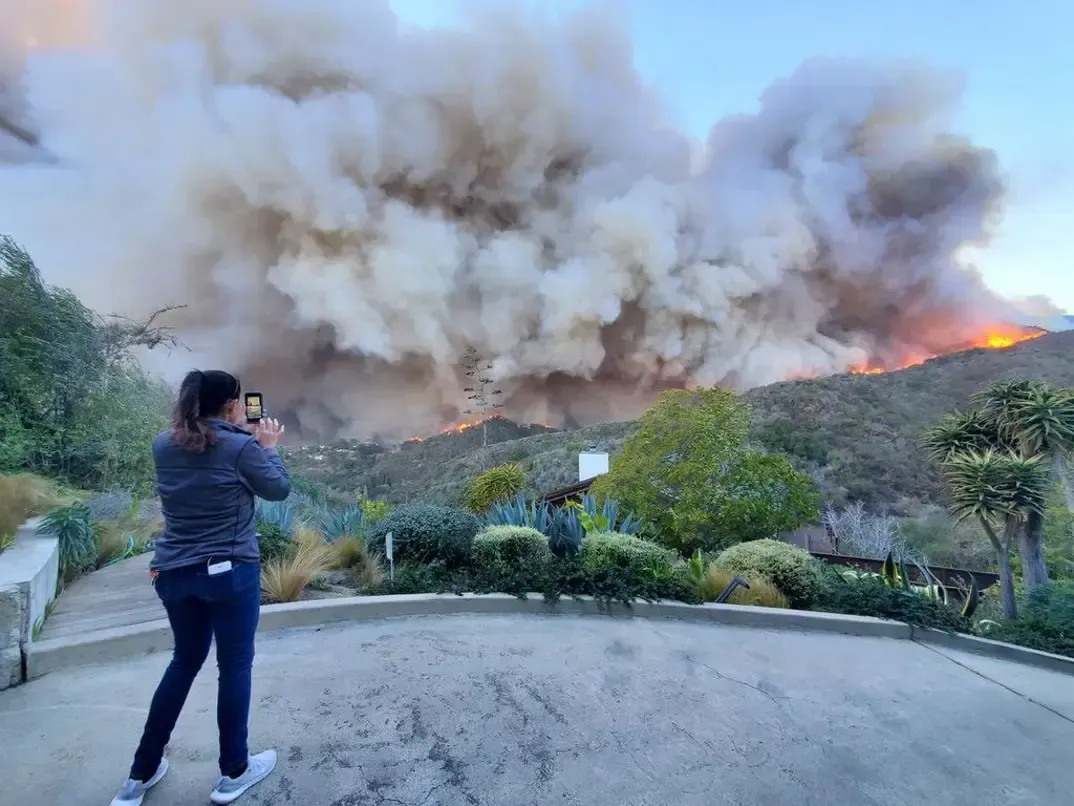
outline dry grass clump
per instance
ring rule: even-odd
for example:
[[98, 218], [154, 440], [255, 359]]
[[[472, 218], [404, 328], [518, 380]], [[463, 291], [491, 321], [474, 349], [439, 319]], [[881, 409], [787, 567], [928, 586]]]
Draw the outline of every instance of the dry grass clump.
[[335, 553], [335, 563], [337, 568], [348, 571], [356, 587], [360, 590], [369, 590], [379, 585], [384, 580], [384, 571], [382, 562], [380, 557], [369, 550], [364, 540], [358, 537], [347, 536], [336, 541], [333, 545]]
[[331, 569], [336, 562], [335, 548], [326, 542], [321, 534], [308, 526], [298, 526], [294, 533], [295, 550], [288, 556], [263, 564], [261, 585], [264, 598], [274, 602], [297, 602], [313, 579]]
[[94, 522], [94, 529], [97, 546], [97, 558], [96, 567], [100, 568], [124, 556], [130, 548], [132, 556], [144, 553], [152, 539], [159, 534], [163, 526], [163, 519], [159, 514], [148, 518], [135, 515], [131, 515], [116, 519], [110, 519]]
[[[749, 590], [739, 587], [733, 592], [727, 601], [728, 604], [778, 608], [787, 608], [789, 604], [787, 598], [764, 577], [751, 577], [746, 580], [750, 586]], [[700, 590], [704, 601], [714, 601], [736, 576], [730, 572], [715, 566], [709, 566], [701, 583]]]
[[52, 481], [30, 474], [15, 474], [13, 475], [0, 475], [0, 549], [9, 547], [13, 543], [15, 531], [28, 518], [44, 514], [54, 508], [68, 504], [74, 500], [72, 496], [63, 494]]

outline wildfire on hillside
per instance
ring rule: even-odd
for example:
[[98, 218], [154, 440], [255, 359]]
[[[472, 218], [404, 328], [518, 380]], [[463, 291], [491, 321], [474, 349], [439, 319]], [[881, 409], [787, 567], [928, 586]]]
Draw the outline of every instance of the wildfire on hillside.
[[[1047, 331], [1011, 325], [993, 327], [971, 342], [956, 346], [942, 354], [948, 354], [976, 349], [986, 349], [999, 350], [1046, 335]], [[910, 355], [899, 361], [888, 364], [882, 364], [877, 360], [853, 366], [846, 371], [851, 374], [877, 375], [921, 365], [938, 355], [921, 353]], [[492, 420], [501, 420], [505, 417], [497, 411], [484, 418], [476, 418], [454, 423], [440, 428], [439, 434], [461, 434]], [[406, 445], [426, 441], [429, 437], [412, 436], [401, 444]], [[815, 376], [804, 374], [787, 380], [805, 380]], [[540, 423], [546, 427], [555, 428], [549, 424]]]
[[[1046, 331], [1015, 326], [1004, 326], [991, 329], [972, 342], [949, 351], [958, 352], [975, 349], [1006, 349], [1019, 343], [1038, 338], [1046, 334]], [[849, 372], [853, 374], [882, 374], [919, 365], [936, 356], [923, 354], [910, 356], [892, 366], [880, 366], [870, 362], [850, 367]]]
[[[496, 420], [502, 420], [506, 419], [503, 415], [498, 412], [494, 412], [485, 417], [466, 420], [461, 422], [457, 422], [440, 428], [439, 435], [452, 434], [461, 434], [489, 422]], [[403, 442], [403, 445], [423, 442], [430, 437], [424, 437], [414, 436], [407, 439]], [[531, 423], [530, 426], [540, 426], [549, 429], [555, 429], [555, 427], [547, 423]]]
[[[462, 433], [478, 426], [485, 422], [500, 419], [504, 419], [502, 415], [498, 413], [494, 413], [485, 418], [477, 418], [445, 426], [440, 429], [439, 434]], [[429, 437], [423, 437], [413, 436], [404, 441], [404, 444], [422, 442]]]

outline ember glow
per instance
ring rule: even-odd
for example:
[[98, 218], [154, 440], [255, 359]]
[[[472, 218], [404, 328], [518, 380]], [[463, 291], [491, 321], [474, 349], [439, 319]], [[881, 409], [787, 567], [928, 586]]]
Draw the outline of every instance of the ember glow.
[[[974, 341], [949, 352], [958, 352], [974, 349], [1006, 349], [1020, 343], [1044, 336], [1047, 331], [1017, 327], [1005, 326], [990, 330]], [[919, 365], [938, 355], [914, 355], [890, 367], [880, 366], [870, 363], [855, 365], [848, 371], [852, 374], [882, 374]]]

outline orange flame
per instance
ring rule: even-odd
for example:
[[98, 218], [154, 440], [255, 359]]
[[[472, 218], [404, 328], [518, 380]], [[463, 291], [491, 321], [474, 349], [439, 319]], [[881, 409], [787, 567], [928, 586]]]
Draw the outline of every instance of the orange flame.
[[[989, 331], [965, 346], [951, 352], [974, 349], [1007, 349], [1019, 343], [1038, 338], [1045, 335], [1046, 331], [1009, 328], [997, 328]], [[882, 374], [886, 372], [904, 369], [922, 364], [926, 361], [937, 356], [931, 355], [911, 356], [897, 365], [889, 367], [881, 367], [873, 366], [868, 363], [852, 366], [848, 371], [853, 374]]]
[[[439, 431], [439, 435], [456, 434], [461, 434], [491, 421], [505, 419], [503, 414], [495, 412], [486, 417], [463, 421], [443, 427]], [[425, 442], [428, 437], [413, 436], [403, 441], [402, 446]], [[531, 423], [527, 425], [521, 425], [522, 428], [533, 427], [543, 427], [554, 431], [556, 427], [549, 423]]]

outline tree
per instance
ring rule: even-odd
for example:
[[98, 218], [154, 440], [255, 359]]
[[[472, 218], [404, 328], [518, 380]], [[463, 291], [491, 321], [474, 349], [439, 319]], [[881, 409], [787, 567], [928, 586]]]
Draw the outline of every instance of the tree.
[[1019, 446], [1024, 456], [1042, 455], [1048, 458], [1052, 473], [1057, 482], [1062, 485], [1068, 511], [1074, 512], [1074, 492], [1065, 471], [1065, 461], [1074, 451], [1074, 392], [1067, 390], [1058, 390], [1042, 384], [1033, 386], [1028, 392], [1012, 401], [1004, 422], [1009, 433], [1007, 440]]
[[944, 417], [926, 432], [922, 441], [922, 445], [938, 463], [942, 464], [959, 454], [975, 451], [981, 452], [999, 447], [1001, 443], [996, 426], [977, 411], [956, 412]]
[[597, 478], [592, 489], [597, 498], [615, 498], [641, 518], [659, 541], [688, 556], [698, 548], [709, 550], [794, 527], [817, 514], [809, 480], [795, 473], [783, 458], [762, 456], [744, 450], [750, 411], [737, 395], [721, 389], [670, 390], [639, 419], [637, 429], [624, 441], [620, 453], [613, 458], [610, 472]]
[[[943, 467], [960, 456], [989, 451], [1014, 454], [1026, 460], [1036, 458], [1050, 466], [1051, 472], [1067, 493], [1068, 507], [1071, 502], [1070, 489], [1063, 471], [1066, 458], [1074, 449], [1074, 396], [1069, 391], [1057, 390], [1042, 382], [1030, 380], [996, 382], [972, 398], [980, 407], [975, 411], [949, 415], [926, 433], [922, 444]], [[1049, 579], [1044, 547], [1044, 523], [1041, 511], [1025, 510], [1019, 521], [1018, 543], [1027, 590], [1047, 583]]]
[[[875, 515], [868, 512], [862, 501], [855, 501], [840, 511], [830, 503], [826, 504], [821, 520], [834, 539], [839, 551], [862, 557], [883, 560], [890, 554], [897, 561], [912, 561], [916, 559], [911, 552], [903, 535], [899, 518], [889, 515]], [[850, 548], [848, 553], [843, 548]]]
[[711, 527], [721, 547], [735, 543], [777, 537], [780, 533], [792, 531], [818, 517], [819, 495], [810, 477], [796, 471], [784, 456], [744, 452], [733, 461], [714, 487], [710, 505]]
[[1030, 513], [1043, 514], [1048, 492], [1048, 471], [1040, 456], [1026, 458], [1012, 452], [1002, 453], [987, 450], [983, 452], [969, 451], [953, 455], [943, 466], [952, 494], [952, 513], [960, 520], [975, 518], [979, 521], [995, 551], [999, 571], [1003, 611], [1006, 618], [1018, 617], [1010, 558], [1012, 544]]
[[0, 472], [25, 470], [60, 476], [73, 483], [89, 487], [115, 486], [146, 487], [152, 478], [149, 442], [152, 434], [164, 427], [171, 392], [164, 384], [146, 375], [131, 356], [130, 348], [177, 344], [171, 331], [155, 323], [162, 310], [142, 324], [112, 316], [106, 320], [87, 308], [69, 291], [46, 286], [31, 257], [10, 238], [0, 237]]

